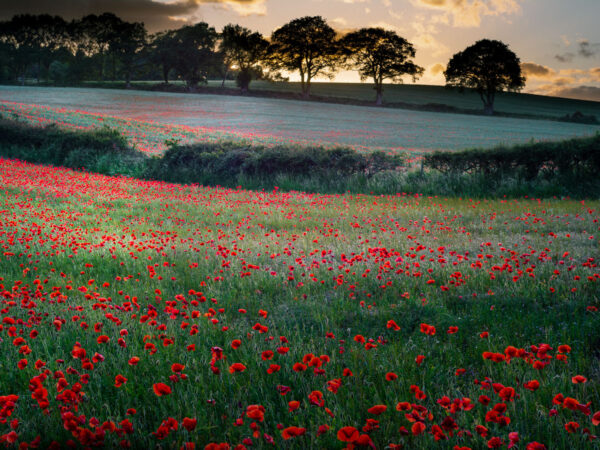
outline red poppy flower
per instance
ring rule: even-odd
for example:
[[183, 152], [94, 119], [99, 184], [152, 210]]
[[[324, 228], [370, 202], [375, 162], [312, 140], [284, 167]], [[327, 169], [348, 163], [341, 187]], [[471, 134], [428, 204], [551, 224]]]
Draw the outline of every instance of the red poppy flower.
[[383, 413], [387, 410], [387, 406], [385, 405], [376, 405], [368, 409], [368, 413], [375, 415], [379, 415]]
[[300, 406], [300, 402], [295, 400], [288, 402], [289, 412], [291, 412], [297, 410]]
[[282, 436], [284, 440], [287, 440], [291, 438], [301, 436], [305, 434], [306, 430], [306, 428], [298, 427], [294, 426], [290, 426], [282, 430]]
[[115, 387], [119, 388], [120, 387], [127, 382], [127, 378], [120, 374], [117, 374], [115, 378]]
[[244, 364], [240, 363], [233, 363], [229, 368], [230, 373], [235, 373], [242, 372], [246, 370], [246, 366]]
[[347, 426], [340, 429], [337, 434], [337, 439], [343, 442], [346, 442], [351, 443], [357, 440], [359, 436], [359, 432], [356, 428], [349, 426]]
[[177, 373], [181, 372], [184, 370], [185, 366], [179, 363], [175, 363], [171, 365], [171, 368], [172, 372]]
[[185, 417], [182, 421], [182, 425], [186, 430], [190, 432], [194, 430], [197, 424], [197, 419], [195, 418], [191, 418]]
[[153, 390], [156, 395], [160, 397], [161, 396], [168, 395], [172, 392], [171, 388], [167, 385], [163, 383], [155, 383], [153, 386]]

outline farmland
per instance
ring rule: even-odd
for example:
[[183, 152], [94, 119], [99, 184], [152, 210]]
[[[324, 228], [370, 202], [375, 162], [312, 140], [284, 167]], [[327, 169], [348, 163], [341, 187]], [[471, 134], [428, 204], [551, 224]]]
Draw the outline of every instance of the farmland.
[[[305, 193], [274, 188], [257, 190], [176, 184], [99, 174], [0, 158], [0, 441], [23, 448], [72, 446], [118, 448], [420, 448], [598, 448], [597, 430], [600, 423], [600, 269], [600, 200], [522, 197], [486, 199], [401, 192], [387, 195]], [[593, 134], [597, 127], [555, 122], [387, 110], [266, 99], [179, 95], [138, 92], [0, 87], [2, 116], [30, 124], [57, 124], [68, 129], [86, 130], [109, 125], [146, 155], [162, 155], [166, 140], [216, 143], [226, 140], [264, 145], [348, 145], [359, 151], [422, 152]]]
[[227, 96], [172, 94], [135, 91], [84, 89], [0, 87], [0, 111], [13, 111], [34, 120], [56, 122], [78, 127], [87, 127], [107, 124], [130, 136], [139, 147], [153, 153], [162, 152], [165, 138], [187, 141], [230, 139], [251, 141], [263, 144], [346, 145], [362, 151], [377, 149], [418, 154], [434, 150], [456, 150], [472, 147], [488, 148], [502, 143], [509, 144], [526, 142], [530, 140], [553, 140], [576, 136], [590, 135], [600, 130], [600, 126], [576, 124], [550, 121], [473, 116], [393, 109], [381, 109], [350, 106], [344, 106], [342, 115], [339, 105], [272, 99]]
[[[479, 95], [475, 92], [466, 90], [462, 93], [441, 86], [417, 84], [389, 84], [384, 87], [384, 98], [387, 104], [400, 104], [419, 106], [428, 105], [447, 106], [466, 110], [481, 111], [482, 105]], [[560, 117], [578, 111], [588, 115], [600, 116], [599, 102], [522, 93], [504, 93], [496, 99], [498, 112], [510, 114], [522, 114], [540, 117]], [[374, 102], [374, 91], [371, 83], [314, 82], [312, 86], [312, 94], [320, 98], [368, 102]], [[258, 80], [253, 81], [250, 88], [256, 93], [280, 93], [288, 95], [299, 95], [301, 88], [299, 82], [270, 82]], [[125, 85], [121, 82], [90, 82], [83, 85], [122, 89]], [[157, 81], [134, 81], [133, 86], [140, 89], [149, 89], [156, 85]], [[208, 88], [221, 88], [222, 81], [208, 80]], [[227, 80], [224, 86], [229, 89], [238, 89], [235, 81]], [[174, 87], [184, 88], [184, 83], [177, 80], [170, 80], [170, 84]], [[35, 81], [31, 79], [30, 84], [35, 85]]]
[[4, 160], [0, 166], [2, 188], [2, 337], [0, 345], [1, 438], [7, 442], [75, 442], [92, 445], [176, 448], [187, 442], [237, 445], [340, 448], [350, 441], [382, 447], [393, 444], [427, 449], [438, 443], [479, 448], [502, 442], [580, 448], [590, 446], [600, 402], [598, 348], [600, 341], [598, 282], [598, 201], [528, 199], [484, 201], [402, 195], [382, 197], [244, 191], [184, 186], [107, 177]]

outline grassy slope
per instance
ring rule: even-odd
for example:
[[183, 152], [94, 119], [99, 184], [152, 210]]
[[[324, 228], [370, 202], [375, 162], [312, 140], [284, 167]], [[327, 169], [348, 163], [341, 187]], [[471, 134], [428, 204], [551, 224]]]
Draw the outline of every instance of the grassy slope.
[[[559, 117], [579, 111], [587, 115], [594, 115], [600, 119], [600, 102], [580, 100], [521, 93], [505, 93], [498, 96], [496, 102], [496, 110], [505, 113]], [[439, 86], [429, 85], [389, 85], [385, 87], [384, 100], [388, 103], [403, 102], [417, 105], [434, 104], [441, 104], [463, 109], [482, 110], [482, 103], [477, 93], [470, 91], [462, 93]], [[366, 101], [374, 100], [374, 92], [372, 86], [367, 83], [324, 83], [315, 82], [312, 87], [312, 93], [317, 96]], [[263, 81], [256, 81], [251, 83], [251, 90], [280, 92], [297, 94], [301, 91], [299, 83], [271, 83]], [[156, 82], [134, 82], [134, 85], [145, 86], [157, 84]], [[215, 87], [222, 86], [220, 81], [210, 81], [208, 86]], [[113, 87], [122, 87], [124, 83], [104, 83]], [[235, 82], [227, 81], [226, 88], [235, 88]], [[172, 84], [182, 84], [174, 80]]]
[[[482, 449], [493, 435], [508, 443], [508, 432], [519, 432], [522, 446], [536, 439], [552, 448], [589, 448], [584, 434], [567, 434], [563, 425], [570, 420], [591, 428], [590, 416], [558, 407], [558, 417], [548, 417], [554, 395], [560, 392], [598, 410], [600, 403], [598, 346], [600, 342], [599, 314], [585, 311], [587, 306], [598, 305], [597, 284], [586, 279], [598, 269], [581, 265], [591, 256], [597, 256], [598, 241], [589, 237], [597, 230], [598, 202], [512, 200], [473, 202], [469, 200], [405, 197], [325, 196], [199, 188], [118, 179], [5, 162], [0, 167], [0, 206], [11, 214], [1, 229], [7, 233], [0, 265], [2, 288], [15, 293], [15, 302], [3, 305], [0, 318], [35, 319], [23, 336], [32, 353], [21, 355], [6, 324], [0, 342], [0, 394], [21, 396], [11, 419], [19, 419], [19, 439], [32, 439], [41, 433], [44, 449], [51, 439], [70, 439], [58, 414], [57, 380], [51, 377], [42, 384], [48, 389], [49, 413], [43, 415], [27, 388], [40, 358], [50, 371], [63, 370], [70, 388], [80, 377], [65, 370], [70, 366], [90, 376], [76, 415], [84, 415], [83, 428], [92, 416], [101, 421], [131, 419], [134, 431], [129, 437], [135, 448], [179, 448], [185, 441], [238, 443], [252, 434], [246, 417], [242, 426], [232, 426], [250, 404], [261, 404], [267, 410], [259, 428], [275, 438], [276, 448], [342, 448], [334, 434], [343, 426], [363, 427], [367, 418], [380, 420], [379, 427], [369, 433], [378, 449], [395, 442], [411, 448], [449, 448], [456, 444]], [[568, 365], [555, 359], [541, 371], [517, 358], [509, 364], [482, 360], [482, 351], [503, 352], [509, 344], [519, 348], [542, 343], [552, 346], [571, 344]], [[477, 405], [454, 415], [460, 429], [470, 431], [475, 437], [436, 442], [429, 431], [448, 414], [435, 401], [446, 394], [450, 399], [468, 397]], [[501, 396], [474, 383], [486, 377], [515, 389], [518, 396], [507, 402], [510, 427], [484, 421], [487, 413]], [[397, 429], [413, 425], [394, 407], [401, 401], [423, 406], [434, 414], [423, 436], [402, 436]], [[191, 433], [181, 427], [160, 441], [152, 433], [167, 418], [197, 417], [199, 426]], [[322, 376], [291, 370], [308, 353], [331, 357]], [[97, 351], [105, 357], [91, 370], [82, 369], [82, 362], [70, 354], [77, 341], [91, 358]], [[213, 376], [209, 367], [212, 346], [221, 346], [227, 359], [216, 362], [223, 374]], [[306, 427], [306, 435], [283, 442], [278, 425]], [[334, 418], [309, 402], [308, 395], [321, 390]], [[171, 363], [182, 363], [189, 380], [169, 381]], [[287, 345], [289, 353], [263, 361], [260, 352]], [[172, 386], [172, 394], [156, 398], [151, 386], [160, 381]], [[353, 338], [357, 335], [383, 340], [371, 351]], [[36, 289], [34, 312], [19, 306]], [[342, 384], [336, 395], [327, 390], [326, 381], [339, 378]], [[150, 305], [157, 309], [156, 321], [140, 322]], [[192, 305], [192, 289], [202, 292], [208, 302]], [[420, 333], [421, 322], [436, 326], [435, 337]], [[521, 383], [537, 378], [541, 388], [531, 393]], [[366, 411], [378, 403], [389, 407], [380, 417]], [[227, 367], [241, 361], [247, 371], [231, 375]], [[428, 396], [418, 401], [408, 387], [415, 384]], [[584, 385], [573, 385], [570, 378], [580, 373], [590, 380]], [[491, 429], [486, 440], [475, 433], [475, 424]], [[121, 438], [107, 431], [107, 447], [115, 447]], [[476, 401], [482, 393], [493, 399], [487, 408]], [[216, 310], [216, 325], [203, 315], [212, 307]], [[332, 431], [317, 438], [317, 428], [326, 423]], [[128, 381], [119, 389], [113, 385], [117, 373]], [[288, 412], [289, 400], [299, 400], [300, 410]], [[265, 335], [252, 328], [257, 322], [270, 328]], [[402, 328], [398, 332], [385, 327], [391, 318]], [[292, 388], [285, 397], [277, 393], [278, 384]], [[282, 370], [270, 375], [265, 370], [275, 362]], [[511, 270], [492, 271], [492, 266], [507, 263]], [[399, 380], [385, 381], [387, 371], [399, 374]], [[260, 437], [252, 447], [272, 448]], [[239, 350], [230, 348], [233, 338], [243, 341]], [[16, 365], [22, 357], [30, 362], [22, 371]], [[137, 366], [127, 364], [132, 355], [142, 358]], [[116, 344], [124, 328], [126, 348]], [[152, 356], [144, 344], [156, 344], [157, 352]], [[127, 311], [133, 297], [141, 308]], [[344, 367], [353, 371], [353, 379], [342, 376]], [[109, 343], [97, 343], [98, 335], [108, 335]], [[164, 346], [160, 336], [173, 338], [173, 344]], [[457, 334], [447, 334], [448, 326], [458, 326]], [[414, 360], [419, 354], [426, 356], [420, 367]], [[126, 416], [127, 408], [137, 408], [137, 415]], [[0, 434], [9, 432], [8, 424], [0, 424]], [[35, 339], [28, 337], [33, 328], [40, 333]], [[280, 344], [278, 336], [286, 336], [290, 343]], [[196, 351], [185, 351], [188, 344], [196, 344]], [[462, 376], [454, 376], [458, 367], [466, 370]], [[489, 338], [479, 338], [481, 331], [489, 331]], [[166, 307], [167, 301], [182, 314]]]
[[[274, 143], [297, 143], [301, 145], [349, 145], [361, 150], [379, 148], [391, 151], [408, 151], [412, 153], [434, 150], [457, 150], [476, 147], [489, 148], [499, 144], [525, 143], [530, 140], [555, 140], [592, 134], [600, 130], [598, 126], [549, 121], [520, 119], [511, 117], [491, 117], [409, 110], [320, 103], [244, 96], [198, 95], [145, 91], [128, 91], [115, 89], [0, 87], [0, 99], [29, 104], [47, 105], [57, 109], [33, 112], [21, 111], [27, 115], [45, 115], [51, 121], [62, 122], [66, 112], [61, 109], [100, 113], [145, 121], [154, 120], [160, 122], [201, 128], [195, 130], [199, 137], [234, 135], [267, 145]], [[93, 117], [80, 115], [74, 120], [87, 127]], [[0, 109], [23, 108], [2, 102]]]
[[[517, 93], [506, 93], [499, 96], [496, 101], [496, 110], [501, 112], [559, 117], [576, 111], [580, 111], [585, 114], [592, 114], [600, 117], [600, 103], [587, 101]], [[389, 103], [402, 102], [417, 104], [421, 105], [431, 103], [435, 103], [448, 105], [463, 109], [482, 109], [482, 103], [477, 93], [473, 92], [458, 93], [457, 91], [447, 89], [441, 86], [423, 85], [390, 85], [385, 87], [384, 100]], [[372, 86], [368, 84], [352, 83], [314, 83], [312, 89], [313, 95], [365, 100], [369, 101], [374, 99], [374, 92]], [[252, 89], [290, 92], [300, 92], [299, 83], [270, 83], [259, 81], [251, 84]]]

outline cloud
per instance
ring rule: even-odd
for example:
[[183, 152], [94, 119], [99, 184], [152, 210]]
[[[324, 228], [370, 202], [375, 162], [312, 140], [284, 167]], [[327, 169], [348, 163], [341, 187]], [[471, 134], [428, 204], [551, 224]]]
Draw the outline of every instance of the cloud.
[[585, 58], [590, 58], [596, 55], [600, 50], [600, 44], [595, 43], [593, 44], [586, 40], [582, 40], [577, 44], [579, 44], [578, 55], [579, 55]]
[[594, 67], [596, 68], [591, 68], [589, 71], [590, 76], [597, 81], [599, 81], [600, 83], [600, 67]]
[[539, 87], [531, 92], [536, 94], [553, 96], [569, 98], [583, 100], [600, 101], [600, 87], [583, 85], [573, 86], [564, 86], [552, 84], [548, 84]]
[[571, 52], [567, 52], [562, 54], [557, 54], [553, 57], [557, 60], [564, 63], [567, 62], [571, 62], [574, 58], [575, 56], [576, 55]]
[[431, 54], [435, 57], [440, 56], [448, 52], [448, 47], [437, 40], [433, 34], [424, 32], [416, 35], [411, 40], [414, 44], [417, 49], [427, 49], [431, 50]]
[[167, 3], [155, 0], [20, 0], [10, 2], [0, 1], [0, 20], [6, 20], [17, 14], [41, 14], [45, 13], [62, 16], [66, 19], [80, 18], [89, 14], [100, 14], [104, 12], [112, 12], [127, 21], [144, 22], [149, 31], [156, 31], [169, 28], [176, 28], [188, 22], [192, 15], [197, 14], [199, 6], [205, 4], [221, 5], [242, 15], [247, 14], [260, 14], [265, 12], [265, 0], [177, 0]]
[[199, 3], [209, 4], [215, 7], [234, 11], [239, 15], [244, 17], [252, 15], [256, 15], [263, 16], [267, 14], [266, 0], [200, 0], [202, 1], [195, 0]]
[[414, 5], [424, 7], [441, 10], [453, 16], [453, 25], [457, 27], [480, 27], [482, 16], [494, 16], [514, 14], [521, 12], [521, 8], [518, 0], [411, 0]]
[[446, 66], [440, 63], [436, 63], [429, 68], [429, 72], [433, 75], [436, 76], [441, 74], [445, 71], [446, 67]]
[[528, 78], [536, 78], [545, 79], [552, 78], [557, 74], [554, 70], [550, 68], [536, 63], [530, 62], [526, 62], [521, 64], [521, 68], [524, 75]]
[[587, 59], [591, 58], [600, 54], [600, 43], [591, 43], [588, 39], [583, 39], [578, 41], [577, 53], [571, 52], [567, 52], [560, 54], [555, 55], [555, 59], [556, 59], [560, 62], [572, 62], [575, 57], [578, 56]]

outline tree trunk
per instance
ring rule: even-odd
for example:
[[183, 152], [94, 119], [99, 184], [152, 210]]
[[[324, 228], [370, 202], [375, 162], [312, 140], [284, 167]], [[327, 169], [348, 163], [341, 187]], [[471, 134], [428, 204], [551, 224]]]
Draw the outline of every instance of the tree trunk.
[[383, 103], [383, 95], [381, 86], [377, 86], [379, 87], [376, 87], [376, 103], [375, 101], [376, 106], [381, 106]]
[[128, 70], [126, 72], [126, 87], [127, 89], [131, 88], [131, 72], [132, 71]]
[[225, 83], [229, 72], [229, 68], [227, 65], [222, 81], [221, 88], [223, 88], [225, 87]]
[[165, 84], [169, 84], [168, 77], [170, 69], [167, 65], [163, 64], [163, 76], [164, 82]]
[[484, 106], [484, 114], [487, 115], [494, 115], [494, 107], [493, 103], [485, 103]]
[[249, 90], [249, 86], [250, 82], [251, 81], [243, 79], [245, 80], [241, 80], [240, 87], [241, 92], [242, 94], [246, 94]]
[[311, 88], [310, 79], [308, 79], [303, 85], [303, 91], [302, 95], [303, 99], [309, 99], [310, 97], [310, 92]]

